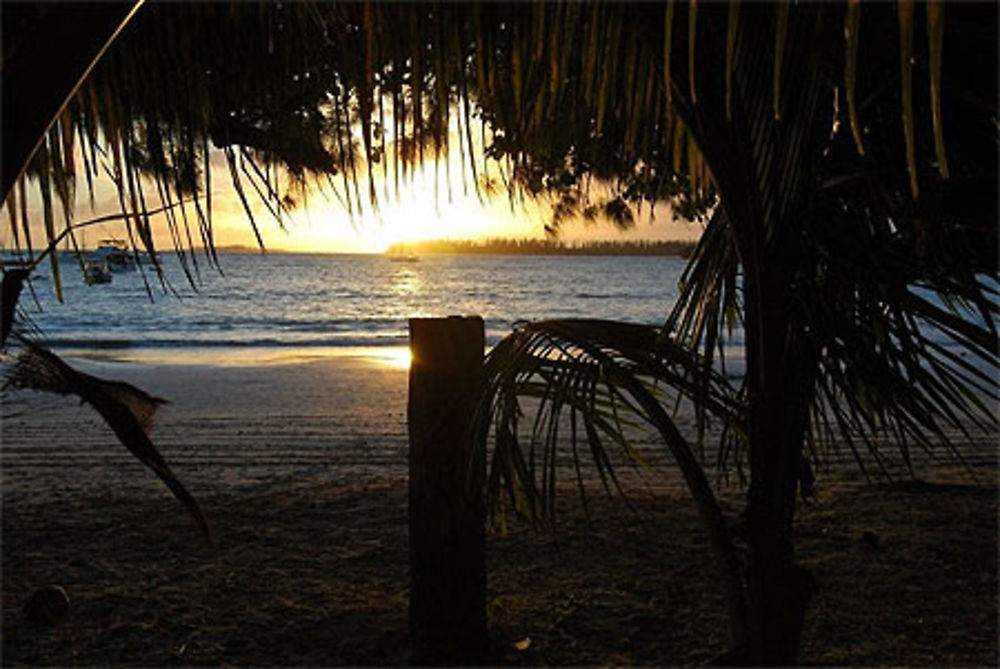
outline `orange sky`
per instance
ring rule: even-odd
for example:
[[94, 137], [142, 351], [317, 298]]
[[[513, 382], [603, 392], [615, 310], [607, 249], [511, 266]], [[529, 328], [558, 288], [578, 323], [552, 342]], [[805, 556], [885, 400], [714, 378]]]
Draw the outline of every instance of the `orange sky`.
[[[294, 211], [282, 230], [248, 185], [244, 185], [266, 246], [270, 249], [320, 253], [380, 253], [393, 242], [426, 239], [480, 239], [488, 237], [543, 237], [549, 214], [545, 204], [529, 201], [512, 208], [505, 190], [481, 204], [468, 177], [468, 190], [463, 190], [460, 155], [451, 158], [451, 196], [449, 200], [443, 160], [435, 177], [435, 165], [432, 160], [419, 167], [397, 196], [391, 190], [386, 200], [381, 176], [375, 174], [380, 204], [377, 214], [368, 207], [362, 215], [351, 216], [328, 187], [310, 189], [305, 204]], [[623, 233], [604, 221], [588, 224], [573, 221], [562, 228], [562, 240], [604, 239], [637, 240], [696, 239], [702, 227], [685, 221], [674, 221], [665, 202], [656, 208], [656, 220], [650, 220], [646, 206], [634, 229]], [[231, 185], [225, 163], [213, 157], [213, 195], [214, 227], [217, 246], [256, 244], [247, 216]], [[77, 185], [76, 221], [119, 212], [117, 196], [111, 182], [105, 179], [95, 183], [94, 207], [92, 211], [83, 178]], [[88, 229], [81, 237], [85, 246], [92, 247], [105, 237], [124, 237], [124, 226], [116, 223], [106, 223]], [[44, 237], [38, 197], [28, 205], [36, 247]], [[157, 243], [166, 249], [173, 246], [164, 216], [154, 222]], [[0, 227], [0, 243], [6, 248], [13, 246], [9, 226]], [[156, 206], [155, 188], [148, 188], [147, 203], [151, 209]], [[367, 201], [367, 181], [359, 175], [362, 197]], [[62, 228], [61, 215], [57, 210], [57, 230]], [[198, 242], [196, 228], [191, 231]]]
[[[397, 198], [391, 193], [387, 201], [379, 190], [380, 203], [377, 214], [366, 207], [364, 215], [351, 217], [334, 195], [315, 193], [309, 196], [307, 206], [295, 212], [284, 232], [260, 207], [260, 218], [265, 221], [262, 232], [266, 245], [293, 251], [378, 253], [394, 242], [427, 239], [481, 239], [489, 237], [545, 237], [544, 227], [550, 218], [546, 204], [529, 201], [515, 204], [513, 211], [506, 191], [480, 202], [470, 183], [464, 193], [460, 178], [453, 179], [451, 202], [443, 176], [435, 182], [433, 165], [426, 165]], [[591, 223], [573, 222], [563, 228], [560, 237], [568, 241], [584, 239], [696, 239], [701, 230], [700, 226], [683, 221], [674, 222], [668, 205], [663, 204], [656, 209], [656, 219], [650, 221], [647, 207], [633, 230], [623, 233], [606, 222]], [[235, 199], [230, 198], [215, 212], [220, 244], [254, 244], [254, 239], [241, 206]]]

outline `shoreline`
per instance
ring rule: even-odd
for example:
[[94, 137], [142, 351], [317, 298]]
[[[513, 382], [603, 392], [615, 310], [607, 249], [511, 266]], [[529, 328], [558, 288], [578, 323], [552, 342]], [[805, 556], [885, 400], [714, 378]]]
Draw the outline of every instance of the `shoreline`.
[[53, 351], [71, 362], [106, 364], [115, 368], [119, 365], [187, 367], [193, 366], [208, 367], [250, 367], [306, 363], [336, 358], [359, 359], [384, 364], [395, 368], [408, 369], [409, 359], [409, 345], [395, 343], [375, 346], [216, 346], [164, 347], [114, 347], [89, 349], [54, 347]]

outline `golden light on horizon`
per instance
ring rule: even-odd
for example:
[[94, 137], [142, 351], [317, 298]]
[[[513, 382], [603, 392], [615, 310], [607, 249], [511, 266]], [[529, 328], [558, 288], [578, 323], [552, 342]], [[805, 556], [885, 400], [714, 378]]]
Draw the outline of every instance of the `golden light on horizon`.
[[[369, 204], [367, 176], [362, 176], [357, 186], [362, 200], [360, 211], [353, 192], [351, 213], [348, 209], [342, 182], [334, 179], [332, 184], [311, 185], [297, 207], [278, 224], [261, 200], [248, 199], [267, 249], [311, 253], [384, 253], [393, 243], [451, 239], [480, 241], [490, 238], [543, 238], [551, 214], [545, 201], [517, 200], [513, 207], [506, 191], [502, 189], [491, 198], [484, 192], [477, 193], [470, 173], [462, 176], [463, 159], [457, 151], [458, 139], [452, 143], [450, 160], [430, 158], [400, 181], [397, 193], [394, 178], [382, 174], [382, 164], [374, 171], [378, 201], [376, 208]], [[560, 234], [565, 241], [696, 239], [701, 227], [674, 221], [667, 205], [659, 206], [655, 223], [640, 219], [634, 229], [624, 232], [606, 224], [567, 223]], [[212, 193], [216, 245], [256, 248], [257, 244], [245, 210], [228, 179], [217, 179]], [[78, 189], [76, 209], [81, 220], [116, 213], [119, 205], [115, 190], [109, 179], [95, 179], [95, 208], [91, 211], [84, 189]], [[114, 221], [81, 231], [83, 245], [101, 238], [126, 236], [122, 223]], [[174, 244], [163, 214], [154, 215], [154, 238], [159, 249], [171, 249]], [[33, 233], [43, 238], [41, 206], [36, 197], [28, 203], [28, 214], [37, 229]], [[0, 229], [0, 246], [11, 246], [13, 241], [7, 229]], [[487, 175], [494, 180], [499, 179], [499, 166], [490, 162]], [[188, 213], [190, 220], [197, 220], [193, 207]], [[147, 195], [154, 202], [154, 192]]]
[[[414, 171], [397, 193], [385, 184], [378, 184], [378, 205], [374, 208], [365, 198], [361, 211], [347, 212], [341, 192], [337, 198], [330, 194], [328, 186], [309, 195], [307, 206], [294, 212], [287, 237], [271, 234], [274, 245], [290, 250], [326, 252], [347, 250], [362, 253], [383, 253], [395, 243], [443, 239], [484, 239], [492, 237], [542, 237], [547, 213], [543, 204], [528, 202], [512, 211], [506, 193], [490, 199], [483, 193], [477, 194], [469, 176], [464, 183], [455, 165], [458, 161], [456, 156], [451, 165], [452, 176], [450, 185], [444, 173], [445, 161], [430, 161]], [[362, 184], [361, 192], [366, 192], [367, 184]]]
[[[268, 246], [290, 251], [324, 253], [383, 253], [394, 244], [432, 240], [455, 239], [482, 241], [488, 238], [545, 238], [545, 225], [552, 219], [548, 203], [525, 198], [511, 199], [502, 186], [491, 198], [482, 187], [478, 193], [466, 159], [460, 153], [461, 138], [456, 134], [451, 142], [449, 159], [431, 157], [399, 179], [397, 191], [395, 174], [386, 174], [387, 163], [376, 164], [373, 169], [377, 206], [368, 201], [369, 183], [363, 169], [355, 192], [337, 180], [312, 187], [302, 207], [293, 212], [285, 235], [274, 225], [262, 231]], [[701, 234], [700, 226], [675, 221], [668, 205], [658, 206], [656, 222], [643, 216], [632, 230], [622, 231], [609, 224], [569, 221], [561, 231], [565, 241], [622, 240], [694, 240]], [[253, 245], [253, 238], [241, 206], [232, 195], [228, 198], [231, 204], [226, 229], [242, 237], [241, 244]], [[488, 160], [484, 171], [481, 163], [476, 176], [502, 182], [499, 164]], [[267, 220], [267, 211], [260, 207], [260, 220]], [[481, 151], [480, 142], [475, 138], [476, 149]], [[349, 212], [347, 198], [353, 203]]]

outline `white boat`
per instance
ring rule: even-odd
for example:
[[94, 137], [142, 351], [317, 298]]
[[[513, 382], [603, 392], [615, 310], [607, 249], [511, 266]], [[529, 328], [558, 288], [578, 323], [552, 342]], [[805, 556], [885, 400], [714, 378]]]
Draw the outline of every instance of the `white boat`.
[[92, 254], [97, 261], [106, 263], [110, 271], [134, 270], [136, 266], [134, 258], [124, 240], [112, 238], [99, 240], [98, 248]]

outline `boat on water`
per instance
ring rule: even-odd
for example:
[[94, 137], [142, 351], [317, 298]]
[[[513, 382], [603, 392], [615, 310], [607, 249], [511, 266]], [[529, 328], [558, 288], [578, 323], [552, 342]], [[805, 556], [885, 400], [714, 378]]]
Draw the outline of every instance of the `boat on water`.
[[419, 262], [419, 257], [414, 255], [390, 255], [390, 261], [395, 262]]
[[113, 238], [108, 238], [99, 241], [98, 248], [91, 254], [97, 261], [106, 263], [109, 270], [113, 272], [129, 270], [134, 270], [136, 266], [135, 260], [127, 245], [124, 240]]
[[87, 285], [106, 284], [112, 282], [112, 276], [109, 265], [106, 261], [93, 260], [84, 262], [84, 280]]

